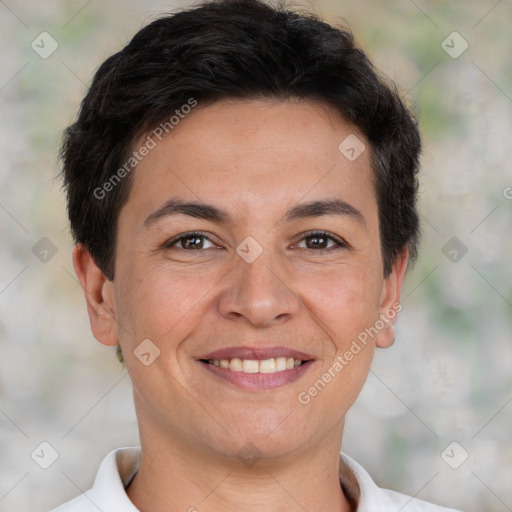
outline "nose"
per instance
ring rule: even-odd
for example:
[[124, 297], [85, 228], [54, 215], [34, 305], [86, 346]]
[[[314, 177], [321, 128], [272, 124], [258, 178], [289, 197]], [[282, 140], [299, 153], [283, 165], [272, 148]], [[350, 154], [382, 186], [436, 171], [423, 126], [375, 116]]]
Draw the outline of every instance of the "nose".
[[218, 310], [223, 317], [240, 322], [247, 322], [254, 327], [269, 327], [288, 320], [300, 310], [301, 304], [299, 296], [294, 292], [292, 283], [287, 281], [283, 265], [279, 265], [276, 257], [272, 257], [268, 251], [264, 251], [253, 263], [248, 263], [236, 254], [233, 270], [226, 275], [225, 287], [220, 295], [218, 303]]

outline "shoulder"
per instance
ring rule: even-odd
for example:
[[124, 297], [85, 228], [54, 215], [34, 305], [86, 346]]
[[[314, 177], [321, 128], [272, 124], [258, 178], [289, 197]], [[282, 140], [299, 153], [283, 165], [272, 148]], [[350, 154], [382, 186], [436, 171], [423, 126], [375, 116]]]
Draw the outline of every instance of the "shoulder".
[[359, 489], [359, 495], [357, 512], [459, 512], [459, 511], [438, 506], [398, 492], [378, 487], [365, 469], [350, 457], [342, 453], [341, 456], [343, 461], [357, 481]]
[[93, 503], [87, 498], [86, 494], [82, 494], [82, 495], [68, 502], [61, 505], [56, 508], [51, 510], [50, 512], [93, 512], [93, 510], [97, 512], [97, 509]]
[[105, 457], [98, 471], [92, 488], [74, 499], [50, 511], [51, 512], [98, 512], [98, 510], [108, 512], [138, 512], [129, 499], [124, 488], [137, 472], [140, 461], [140, 449], [136, 447], [116, 449]]
[[392, 510], [398, 512], [398, 511], [407, 512], [458, 512], [460, 511], [439, 506], [401, 493], [386, 489], [378, 488], [389, 500], [392, 505]]

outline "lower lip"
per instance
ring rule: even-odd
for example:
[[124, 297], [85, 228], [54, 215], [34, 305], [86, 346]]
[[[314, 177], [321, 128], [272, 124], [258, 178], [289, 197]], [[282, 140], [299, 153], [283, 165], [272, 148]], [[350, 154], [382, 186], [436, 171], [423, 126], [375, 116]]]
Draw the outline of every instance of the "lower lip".
[[299, 366], [289, 369], [272, 373], [246, 373], [233, 371], [199, 361], [198, 362], [207, 370], [217, 377], [238, 387], [251, 390], [264, 390], [277, 388], [290, 383], [298, 379], [306, 372], [313, 362], [313, 360], [309, 360]]

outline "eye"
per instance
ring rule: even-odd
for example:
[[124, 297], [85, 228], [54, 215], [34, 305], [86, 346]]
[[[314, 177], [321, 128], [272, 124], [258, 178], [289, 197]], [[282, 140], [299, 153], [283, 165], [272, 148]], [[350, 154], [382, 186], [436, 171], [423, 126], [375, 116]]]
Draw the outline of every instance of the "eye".
[[335, 236], [330, 233], [321, 231], [307, 233], [303, 238], [302, 238], [297, 246], [301, 248], [323, 250], [327, 250], [335, 248], [349, 247], [347, 243]]
[[[330, 250], [338, 248], [346, 248], [350, 246], [341, 239], [328, 232], [322, 231], [308, 232], [299, 242], [296, 246], [305, 249], [322, 251], [323, 250]], [[208, 238], [206, 234], [199, 232], [191, 232], [180, 235], [164, 244], [163, 248], [167, 249], [175, 247], [187, 251], [198, 251], [212, 248], [217, 246]]]
[[[178, 237], [173, 239], [165, 244], [164, 248], [176, 247], [180, 249], [187, 250], [201, 250], [208, 249], [215, 246], [211, 241], [205, 234], [198, 232], [194, 232], [181, 235]], [[206, 246], [207, 243], [211, 244], [208, 246]]]

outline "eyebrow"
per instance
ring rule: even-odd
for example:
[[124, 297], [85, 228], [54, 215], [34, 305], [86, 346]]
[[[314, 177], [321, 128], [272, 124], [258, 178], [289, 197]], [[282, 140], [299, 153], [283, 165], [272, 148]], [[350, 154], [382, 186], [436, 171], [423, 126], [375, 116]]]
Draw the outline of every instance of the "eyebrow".
[[[233, 222], [233, 217], [227, 212], [215, 206], [196, 201], [185, 201], [178, 199], [170, 199], [146, 218], [143, 224], [146, 228], [164, 217], [181, 214], [221, 224], [228, 224]], [[343, 200], [335, 198], [336, 199], [326, 199], [297, 204], [288, 210], [283, 217], [284, 222], [290, 222], [294, 220], [318, 217], [328, 215], [341, 215], [351, 217], [365, 227], [366, 223], [363, 214], [356, 208]]]

